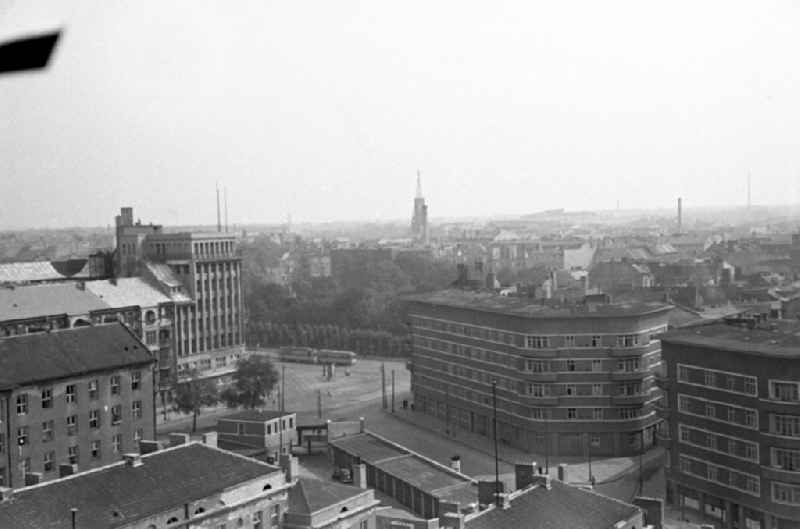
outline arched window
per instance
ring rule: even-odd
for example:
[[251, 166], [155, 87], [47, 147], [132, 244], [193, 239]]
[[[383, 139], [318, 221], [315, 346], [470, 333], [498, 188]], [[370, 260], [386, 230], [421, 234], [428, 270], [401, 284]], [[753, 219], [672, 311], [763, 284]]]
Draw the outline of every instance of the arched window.
[[345, 506], [346, 507], [341, 507], [343, 508], [339, 511], [342, 513], [349, 511], [347, 510], [349, 509]]
[[177, 523], [180, 520], [176, 517], [174, 516], [170, 518], [166, 521], [167, 525], [169, 525]]
[[272, 489], [272, 485], [268, 483], [263, 487], [263, 489], [264, 491]]
[[201, 514], [201, 513], [205, 512], [205, 511], [204, 507], [200, 506], [199, 507], [198, 506], [194, 512], [195, 515]]

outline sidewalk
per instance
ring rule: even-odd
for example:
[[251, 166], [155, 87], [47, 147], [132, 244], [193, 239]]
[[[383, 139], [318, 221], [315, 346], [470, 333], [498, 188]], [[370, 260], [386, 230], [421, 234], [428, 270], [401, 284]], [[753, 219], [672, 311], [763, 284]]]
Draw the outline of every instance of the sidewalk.
[[[567, 475], [567, 482], [575, 484], [589, 484], [589, 463], [587, 459], [574, 456], [551, 456], [547, 459], [544, 454], [529, 453], [506, 444], [499, 443], [498, 448], [498, 459], [512, 465], [521, 462], [536, 461], [540, 467], [549, 464], [549, 475], [556, 477], [558, 466], [562, 462], [568, 464]], [[398, 409], [393, 413], [385, 411], [386, 415], [415, 426], [438, 434], [452, 441], [468, 447], [494, 458], [494, 443], [492, 439], [451, 426], [450, 434], [445, 433], [445, 427], [440, 420], [416, 411]], [[593, 458], [591, 462], [591, 472], [597, 484], [612, 482], [638, 469], [641, 460], [637, 457]], [[643, 467], [651, 465], [664, 455], [664, 449], [660, 446], [643, 454], [641, 461]]]

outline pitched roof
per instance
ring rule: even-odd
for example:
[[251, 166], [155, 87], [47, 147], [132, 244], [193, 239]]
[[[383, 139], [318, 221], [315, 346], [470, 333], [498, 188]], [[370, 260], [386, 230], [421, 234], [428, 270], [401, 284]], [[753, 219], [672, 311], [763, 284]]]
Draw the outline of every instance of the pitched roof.
[[138, 277], [122, 278], [114, 280], [104, 280], [90, 281], [85, 284], [86, 289], [111, 307], [123, 307], [134, 306], [149, 307], [156, 306], [161, 303], [169, 303], [170, 299], [143, 279]]
[[326, 481], [310, 478], [299, 478], [296, 486], [292, 487], [289, 493], [289, 512], [300, 514], [311, 514], [335, 504], [346, 501], [367, 492], [366, 489], [330, 481]]
[[195, 442], [141, 456], [141, 466], [129, 466], [121, 462], [71, 476], [14, 491], [12, 498], [0, 504], [0, 527], [34, 527], [42, 529], [66, 529], [70, 521], [70, 508], [77, 508], [78, 527], [85, 529], [105, 529], [123, 526], [145, 517], [201, 499], [242, 483], [279, 472], [276, 467]]
[[618, 521], [631, 519], [639, 510], [636, 506], [590, 491], [582, 489], [553, 480], [551, 490], [541, 486], [530, 487], [512, 498], [508, 509], [491, 508], [466, 521], [466, 529], [493, 529], [501, 527], [512, 527], [518, 529], [559, 529], [570, 528], [593, 529], [612, 529]]
[[65, 279], [65, 276], [57, 270], [55, 268], [50, 261], [37, 261], [33, 262], [17, 262], [0, 264], [0, 282], [50, 281]]
[[14, 287], [0, 287], [0, 321], [30, 318], [61, 314], [75, 315], [86, 314], [94, 310], [109, 308], [107, 304], [90, 292], [82, 289], [79, 283], [59, 283], [57, 284], [33, 285]]
[[120, 323], [81, 327], [56, 331], [15, 336], [0, 339], [0, 389], [8, 389], [26, 384], [62, 378], [102, 370], [153, 362], [154, 358], [145, 345], [126, 327]]
[[158, 263], [146, 260], [145, 265], [153, 275], [157, 281], [158, 281], [169, 287], [177, 287], [182, 286], [182, 283], [177, 279], [168, 265], [163, 263]]

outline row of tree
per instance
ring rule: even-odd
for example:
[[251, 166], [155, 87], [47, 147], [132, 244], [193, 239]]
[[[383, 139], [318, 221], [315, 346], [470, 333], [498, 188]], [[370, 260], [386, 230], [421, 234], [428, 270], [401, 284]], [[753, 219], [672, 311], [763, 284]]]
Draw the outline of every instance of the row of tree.
[[241, 408], [252, 409], [263, 405], [278, 385], [278, 373], [270, 359], [260, 355], [252, 355], [238, 361], [232, 384], [220, 392], [216, 379], [201, 379], [197, 371], [191, 372], [189, 381], [177, 384], [173, 403], [174, 409], [179, 412], [192, 414], [193, 421], [192, 432], [196, 431], [197, 425], [197, 419], [203, 407], [213, 406], [221, 402], [230, 408]]
[[255, 321], [250, 321], [248, 328], [248, 343], [259, 346], [306, 346], [320, 348], [350, 350], [362, 355], [398, 356], [402, 357], [410, 355], [410, 345], [406, 336], [394, 334], [385, 330], [359, 329], [352, 329], [334, 324], [295, 324]]

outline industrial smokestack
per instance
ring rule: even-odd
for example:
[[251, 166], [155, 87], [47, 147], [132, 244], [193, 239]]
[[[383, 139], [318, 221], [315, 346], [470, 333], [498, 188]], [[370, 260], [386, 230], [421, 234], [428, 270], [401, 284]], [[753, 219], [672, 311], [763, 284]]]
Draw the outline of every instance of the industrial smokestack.
[[218, 184], [217, 183], [216, 190], [216, 195], [217, 217], [217, 232], [221, 232], [222, 230], [221, 221], [220, 200], [220, 196]]
[[682, 233], [682, 198], [678, 196], [677, 205], [677, 233], [680, 234]]

